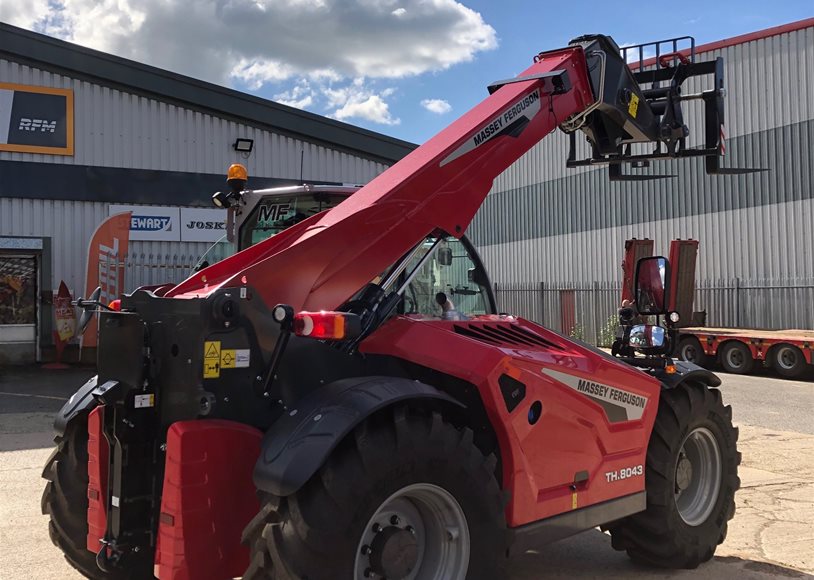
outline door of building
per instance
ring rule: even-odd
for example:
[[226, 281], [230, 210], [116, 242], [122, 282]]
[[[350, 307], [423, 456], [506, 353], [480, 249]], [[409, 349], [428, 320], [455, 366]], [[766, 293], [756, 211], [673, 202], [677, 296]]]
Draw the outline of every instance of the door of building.
[[37, 357], [38, 287], [39, 273], [37, 256], [13, 253], [0, 253], [0, 363], [28, 363], [35, 362]]

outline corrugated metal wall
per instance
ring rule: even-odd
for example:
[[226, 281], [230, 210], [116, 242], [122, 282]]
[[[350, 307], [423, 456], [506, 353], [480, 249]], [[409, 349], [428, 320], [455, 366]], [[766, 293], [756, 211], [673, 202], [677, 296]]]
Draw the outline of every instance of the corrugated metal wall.
[[[385, 169], [386, 165], [346, 153], [140, 95], [53, 73], [8, 60], [0, 59], [0, 82], [73, 89], [75, 107], [75, 155], [61, 156], [0, 151], [0, 160], [27, 161], [221, 174], [230, 163], [239, 162], [246, 164], [250, 175], [299, 180], [301, 152], [304, 151], [303, 179], [365, 184]], [[237, 137], [255, 139], [254, 152], [245, 160], [231, 147]]]
[[[763, 168], [769, 171], [737, 177], [706, 177], [700, 160], [655, 164], [648, 172], [675, 174], [673, 179], [627, 183], [609, 182], [605, 170], [566, 170], [567, 138], [562, 132], [544, 140], [495, 180], [493, 189], [468, 232], [482, 253], [494, 281], [504, 287], [518, 285], [530, 292], [543, 281], [554, 288], [583, 288], [594, 282], [615, 285], [620, 281], [624, 239], [648, 237], [656, 240], [656, 252], [665, 253], [672, 238], [692, 238], [700, 240], [698, 279], [701, 285], [726, 287], [735, 281], [744, 286], [786, 286], [797, 283], [810, 284], [814, 277], [814, 107], [814, 27], [810, 27], [698, 55], [700, 60], [724, 56], [727, 90], [727, 166]], [[777, 327], [791, 322], [780, 311], [767, 314], [759, 309], [743, 309], [737, 319], [731, 295], [721, 290], [716, 323]], [[784, 305], [766, 298], [767, 308], [793, 310], [802, 305]], [[693, 134], [702, 135], [700, 115], [688, 123]], [[687, 87], [688, 92], [707, 88], [696, 83]], [[803, 317], [814, 326], [813, 314]]]
[[[63, 279], [72, 292], [85, 293], [84, 285], [89, 242], [94, 230], [108, 215], [108, 203], [103, 203], [11, 198], [0, 198], [0, 235], [7, 236], [51, 237], [53, 284], [56, 288]], [[182, 279], [211, 244], [201, 242], [130, 241], [129, 264], [127, 280], [128, 290], [141, 285], [162, 281]]]
[[[86, 165], [107, 167], [222, 174], [230, 163], [240, 162], [247, 166], [250, 176], [299, 180], [303, 160], [302, 177], [307, 180], [365, 184], [388, 167], [384, 164], [312, 143], [136, 94], [50, 72], [8, 60], [0, 59], [0, 82], [74, 89], [75, 155], [61, 156], [0, 151], [0, 160]], [[0, 236], [42, 236], [51, 238], [53, 251], [53, 287], [63, 279], [72, 291], [83, 293], [89, 239], [97, 225], [108, 216], [107, 203], [82, 202], [0, 197]], [[160, 281], [182, 279], [210, 244], [204, 243], [131, 241], [127, 264], [127, 288]], [[245, 159], [233, 150], [232, 145], [237, 137], [254, 139], [254, 152]]]

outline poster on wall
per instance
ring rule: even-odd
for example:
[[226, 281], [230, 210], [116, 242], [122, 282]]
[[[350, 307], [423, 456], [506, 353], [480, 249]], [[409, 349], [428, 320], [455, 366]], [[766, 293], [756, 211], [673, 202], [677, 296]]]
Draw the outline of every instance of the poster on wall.
[[73, 90], [4, 83], [0, 83], [0, 151], [8, 151], [62, 155], [74, 155]]
[[181, 237], [179, 223], [179, 208], [175, 207], [147, 206], [110, 204], [108, 211], [109, 216], [129, 211], [131, 215], [129, 226], [129, 239], [141, 241], [180, 241]]
[[[100, 302], [106, 304], [119, 297], [124, 288], [125, 276], [124, 262], [123, 258], [127, 255], [129, 242], [131, 212], [124, 212], [110, 217], [99, 225], [93, 235], [89, 244], [86, 277], [85, 297], [90, 296], [97, 286], [101, 288]], [[82, 347], [95, 347], [97, 343], [97, 327], [94, 320], [83, 333]]]
[[0, 325], [32, 325], [36, 323], [36, 287], [37, 281], [36, 260], [32, 257], [19, 257], [11, 255], [0, 256]]

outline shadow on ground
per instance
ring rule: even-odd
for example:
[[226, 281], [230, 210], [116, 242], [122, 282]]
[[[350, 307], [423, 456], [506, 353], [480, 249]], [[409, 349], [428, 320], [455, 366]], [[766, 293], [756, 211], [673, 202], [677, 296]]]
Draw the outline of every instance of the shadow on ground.
[[721, 555], [693, 570], [664, 570], [640, 565], [633, 562], [623, 553], [614, 551], [611, 545], [609, 536], [597, 530], [591, 530], [565, 540], [533, 550], [514, 558], [509, 568], [511, 580], [520, 580], [592, 578], [612, 579], [645, 578], [681, 578], [692, 579], [707, 578], [741, 580], [762, 580], [771, 578], [814, 579], [814, 575], [776, 564], [726, 555], [726, 543], [717, 550]]

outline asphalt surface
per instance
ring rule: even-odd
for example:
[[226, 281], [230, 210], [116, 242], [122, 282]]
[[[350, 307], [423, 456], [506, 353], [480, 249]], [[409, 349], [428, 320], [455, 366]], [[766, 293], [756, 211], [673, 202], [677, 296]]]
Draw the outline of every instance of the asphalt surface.
[[[719, 547], [714, 560], [693, 571], [654, 570], [636, 565], [610, 547], [610, 536], [594, 530], [517, 557], [511, 564], [511, 580], [529, 580], [541, 578], [601, 578], [605, 579], [720, 578], [725, 579], [814, 578], [814, 398], [814, 382], [780, 380], [768, 372], [762, 375], [744, 377], [721, 374], [725, 402], [733, 406], [735, 423], [740, 427], [740, 448], [743, 458], [740, 474], [743, 485], [737, 495], [737, 511], [725, 543]], [[50, 452], [52, 415], [69, 395], [93, 374], [88, 368], [56, 371], [0, 368], [0, 580], [46, 579], [69, 580], [81, 577], [66, 564], [47, 536], [47, 517], [40, 515], [41, 469]]]

